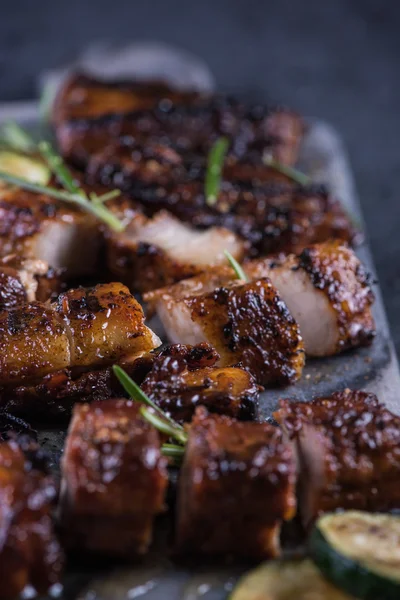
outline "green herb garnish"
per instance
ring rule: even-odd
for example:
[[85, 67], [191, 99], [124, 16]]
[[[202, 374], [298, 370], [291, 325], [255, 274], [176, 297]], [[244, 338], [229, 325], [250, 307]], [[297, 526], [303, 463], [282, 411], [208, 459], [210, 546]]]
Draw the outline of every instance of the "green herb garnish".
[[205, 191], [206, 201], [209, 206], [213, 206], [216, 202], [220, 191], [222, 174], [225, 156], [229, 146], [229, 140], [225, 137], [220, 137], [214, 144], [211, 149], [208, 156], [207, 169], [205, 179]]
[[103, 204], [109, 200], [115, 198], [122, 193], [118, 190], [113, 190], [99, 196], [93, 193], [88, 196], [84, 190], [76, 183], [72, 174], [62, 159], [55, 151], [48, 142], [43, 141], [36, 144], [29, 134], [13, 121], [4, 125], [0, 132], [0, 140], [15, 151], [22, 152], [26, 154], [40, 154], [50, 170], [57, 178], [64, 189], [60, 190], [50, 186], [39, 184], [4, 171], [0, 171], [0, 179], [26, 190], [46, 195], [59, 200], [75, 204], [105, 223], [112, 229], [118, 232], [123, 231], [126, 226]]
[[152, 408], [155, 412], [151, 412], [145, 409], [141, 409], [141, 414], [155, 427], [161, 432], [172, 437], [182, 444], [185, 444], [187, 440], [187, 435], [183, 427], [170, 417], [164, 413], [161, 408], [154, 403], [120, 366], [114, 365], [112, 370], [122, 386], [132, 399], [148, 406]]
[[231, 255], [229, 251], [225, 250], [224, 249], [224, 253], [232, 268], [235, 272], [237, 279], [242, 280], [246, 282], [248, 281], [248, 278], [240, 264], [237, 262], [235, 258]]
[[264, 164], [287, 176], [295, 182], [302, 186], [306, 186], [312, 184], [312, 179], [311, 177], [292, 167], [283, 164], [276, 160], [270, 155], [265, 155], [263, 159]]

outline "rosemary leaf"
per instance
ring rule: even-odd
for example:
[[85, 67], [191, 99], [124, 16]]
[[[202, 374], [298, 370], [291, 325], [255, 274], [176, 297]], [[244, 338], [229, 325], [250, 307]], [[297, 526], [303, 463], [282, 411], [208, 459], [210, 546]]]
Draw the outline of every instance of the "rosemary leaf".
[[263, 159], [264, 164], [287, 176], [295, 182], [302, 186], [306, 186], [312, 184], [312, 179], [311, 177], [292, 167], [283, 164], [276, 160], [270, 155], [265, 155]]
[[81, 189], [75, 182], [73, 176], [60, 156], [56, 154], [56, 153], [48, 142], [43, 141], [38, 144], [39, 152], [47, 163], [52, 172], [57, 178], [60, 184], [70, 193], [84, 195], [84, 193]]
[[165, 419], [165, 417], [161, 417], [156, 413], [151, 410], [141, 406], [140, 412], [143, 417], [160, 432], [173, 438], [180, 442], [181, 444], [185, 444], [187, 440], [187, 436], [186, 433], [169, 424]]
[[242, 280], [246, 282], [248, 281], [248, 278], [240, 264], [237, 262], [235, 258], [231, 255], [229, 251], [225, 250], [224, 249], [224, 253], [230, 264], [230, 265], [235, 272], [237, 279]]
[[16, 123], [13, 121], [8, 121], [1, 127], [0, 136], [5, 143], [7, 145], [12, 149], [26, 154], [30, 154], [36, 152], [36, 145], [34, 141], [28, 133]]
[[125, 390], [132, 399], [147, 405], [154, 409], [168, 425], [174, 429], [181, 437], [182, 441], [187, 439], [187, 436], [182, 426], [164, 413], [161, 408], [156, 405], [141, 389], [120, 366], [116, 365], [112, 367], [115, 375]]
[[221, 137], [216, 140], [209, 153], [208, 158], [207, 169], [205, 179], [205, 191], [206, 201], [209, 206], [213, 206], [217, 201], [221, 185], [222, 172], [225, 158], [229, 145], [229, 140], [225, 137]]

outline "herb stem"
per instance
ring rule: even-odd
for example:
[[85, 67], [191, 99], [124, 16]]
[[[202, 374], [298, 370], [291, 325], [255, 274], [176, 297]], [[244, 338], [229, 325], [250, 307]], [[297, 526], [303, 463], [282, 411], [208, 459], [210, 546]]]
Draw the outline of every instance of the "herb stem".
[[71, 173], [64, 163], [61, 157], [57, 155], [49, 143], [45, 141], [43, 141], [38, 144], [39, 151], [53, 173], [58, 178], [59, 182], [69, 193], [83, 196], [85, 195], [83, 191], [75, 182]]
[[208, 158], [207, 169], [205, 179], [205, 191], [206, 201], [209, 206], [213, 206], [217, 201], [220, 190], [223, 166], [225, 157], [229, 146], [229, 140], [225, 137], [221, 137], [216, 140], [209, 153]]
[[159, 431], [175, 439], [182, 444], [185, 444], [187, 440], [187, 436], [185, 432], [179, 430], [175, 427], [170, 425], [164, 418], [159, 417], [156, 413], [151, 410], [141, 406], [140, 412], [143, 417]]
[[266, 155], [263, 159], [264, 164], [287, 176], [295, 182], [302, 186], [306, 186], [312, 184], [312, 178], [309, 176], [294, 168], [279, 162], [270, 155]]
[[235, 272], [237, 279], [242, 280], [246, 282], [248, 282], [248, 278], [240, 264], [236, 261], [236, 259], [232, 256], [228, 250], [224, 250], [224, 253], [230, 264], [230, 265]]

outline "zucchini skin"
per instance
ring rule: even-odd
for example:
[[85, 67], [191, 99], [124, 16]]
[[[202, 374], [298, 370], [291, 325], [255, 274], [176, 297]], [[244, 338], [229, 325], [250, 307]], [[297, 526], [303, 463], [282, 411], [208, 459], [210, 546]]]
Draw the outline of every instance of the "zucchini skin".
[[376, 574], [365, 568], [359, 563], [342, 555], [333, 548], [316, 525], [311, 534], [309, 541], [309, 550], [311, 558], [326, 578], [339, 588], [361, 600], [400, 600], [400, 585]]

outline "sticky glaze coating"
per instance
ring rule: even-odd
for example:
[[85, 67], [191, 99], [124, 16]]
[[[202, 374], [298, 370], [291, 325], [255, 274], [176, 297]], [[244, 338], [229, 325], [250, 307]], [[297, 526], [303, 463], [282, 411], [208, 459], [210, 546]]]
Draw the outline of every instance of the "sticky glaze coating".
[[6, 600], [19, 596], [26, 585], [30, 585], [40, 594], [45, 594], [52, 585], [59, 582], [63, 563], [62, 551], [54, 534], [51, 515], [52, 509], [52, 502], [56, 495], [55, 485], [51, 477], [36, 467], [31, 446], [28, 460], [15, 439], [0, 443], [0, 537], [2, 541], [0, 552], [0, 598]]
[[259, 389], [250, 373], [243, 369], [231, 367], [222, 368], [208, 367], [193, 369], [182, 354], [175, 353], [171, 356], [162, 355], [155, 359], [153, 367], [141, 386], [142, 390], [167, 414], [179, 422], [187, 422], [191, 420], [197, 406], [205, 406], [209, 412], [222, 414], [241, 419], [254, 419]]
[[235, 152], [240, 155], [247, 149], [253, 149], [260, 153], [267, 149], [283, 162], [291, 165], [297, 160], [298, 149], [304, 126], [298, 115], [284, 109], [267, 109], [261, 106], [247, 107], [233, 99], [220, 96], [208, 96], [195, 93], [177, 92], [157, 82], [144, 84], [126, 82], [110, 84], [78, 77], [68, 80], [59, 93], [53, 109], [53, 120], [60, 149], [69, 160], [81, 166], [86, 165], [90, 155], [103, 148], [108, 142], [129, 136], [135, 138], [161, 138], [166, 136], [184, 150], [207, 150], [217, 137], [224, 135], [232, 139]]
[[61, 520], [64, 544], [78, 551], [91, 551], [128, 559], [146, 552], [151, 541], [154, 517], [165, 510], [164, 500], [168, 479], [165, 458], [161, 456], [159, 433], [139, 415], [140, 404], [125, 400], [110, 400], [89, 405], [76, 406], [69, 430], [62, 462], [63, 490], [61, 504]]
[[371, 310], [374, 299], [369, 276], [353, 250], [343, 243], [336, 240], [306, 247], [299, 256], [292, 255], [280, 256], [276, 259], [260, 259], [247, 262], [244, 267], [246, 273], [250, 278], [269, 277], [279, 292], [299, 326], [304, 341], [306, 353], [311, 356], [329, 356], [351, 348], [370, 344], [375, 334], [375, 325]]
[[339, 509], [352, 509], [374, 511], [386, 511], [400, 507], [400, 492], [397, 484], [400, 472], [400, 419], [380, 404], [375, 395], [357, 391], [344, 390], [326, 398], [320, 398], [309, 403], [281, 400], [280, 408], [274, 415], [293, 442], [299, 460], [300, 510], [304, 522], [307, 526], [322, 513]]
[[282, 521], [289, 520], [294, 516], [296, 508], [295, 487], [295, 461], [290, 445], [284, 441], [280, 430], [267, 423], [239, 422], [224, 416], [208, 415], [199, 408], [189, 430], [189, 438], [179, 481], [177, 515], [177, 549], [183, 554], [193, 554], [221, 556], [225, 558], [261, 560], [279, 555], [280, 551], [279, 534]]
[[7, 311], [0, 312], [0, 334], [2, 341], [0, 348], [0, 386], [10, 385], [17, 386], [24, 382], [39, 382], [42, 377], [70, 367], [84, 369], [106, 366], [115, 362], [132, 360], [160, 345], [160, 341], [144, 323], [144, 315], [140, 305], [122, 284], [111, 283], [98, 285], [90, 289], [77, 288], [60, 295], [57, 301], [51, 305], [32, 303]]
[[21, 259], [13, 255], [0, 259], [0, 310], [6, 310], [37, 300], [42, 302], [52, 298], [56, 293], [61, 291], [61, 285], [60, 272], [50, 267], [44, 262], [39, 260]]
[[67, 277], [75, 277], [92, 273], [96, 265], [101, 238], [99, 228], [95, 218], [74, 208], [67, 204], [59, 202], [46, 196], [18, 189], [10, 189], [0, 188], [0, 256], [4, 257], [10, 254], [14, 254], [19, 257], [42, 260], [55, 269], [64, 269]]

